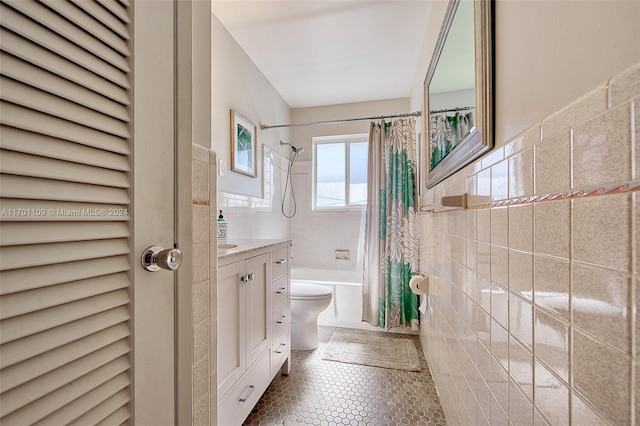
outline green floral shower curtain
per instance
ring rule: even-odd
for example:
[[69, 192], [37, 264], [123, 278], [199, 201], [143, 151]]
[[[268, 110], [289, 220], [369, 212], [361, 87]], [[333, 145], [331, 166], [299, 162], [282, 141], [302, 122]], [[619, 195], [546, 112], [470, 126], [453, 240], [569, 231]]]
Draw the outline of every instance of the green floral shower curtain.
[[415, 330], [419, 328], [418, 301], [417, 296], [410, 290], [409, 283], [412, 276], [418, 273], [419, 251], [419, 228], [416, 209], [416, 151], [415, 118], [398, 119], [392, 123], [371, 124], [369, 144], [369, 176], [368, 199], [366, 215], [363, 275], [363, 320], [372, 325], [388, 329], [394, 327], [410, 327]]

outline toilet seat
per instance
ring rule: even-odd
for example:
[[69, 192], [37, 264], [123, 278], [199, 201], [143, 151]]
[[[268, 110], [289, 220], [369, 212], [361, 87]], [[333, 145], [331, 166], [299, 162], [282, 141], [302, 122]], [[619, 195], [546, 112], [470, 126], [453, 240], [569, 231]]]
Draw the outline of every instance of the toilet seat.
[[291, 283], [291, 300], [319, 300], [331, 297], [333, 292], [329, 288], [319, 285], [314, 284], [298, 283]]

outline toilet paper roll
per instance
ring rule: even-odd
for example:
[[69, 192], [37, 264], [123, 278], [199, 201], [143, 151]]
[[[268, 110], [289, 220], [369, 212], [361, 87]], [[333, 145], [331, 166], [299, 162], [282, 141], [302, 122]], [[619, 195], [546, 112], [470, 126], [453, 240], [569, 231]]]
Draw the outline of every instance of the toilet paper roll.
[[412, 277], [409, 284], [412, 291], [416, 294], [422, 295], [423, 294], [428, 294], [428, 278], [424, 274], [420, 274]]
[[421, 298], [421, 303], [419, 307], [419, 311], [424, 315], [426, 315], [427, 309], [427, 299], [426, 295], [422, 295]]

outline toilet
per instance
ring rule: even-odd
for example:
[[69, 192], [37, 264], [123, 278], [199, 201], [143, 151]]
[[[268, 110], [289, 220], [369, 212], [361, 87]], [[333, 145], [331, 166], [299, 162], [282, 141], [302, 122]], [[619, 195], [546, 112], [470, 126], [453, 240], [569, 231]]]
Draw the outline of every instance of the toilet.
[[327, 308], [331, 301], [333, 293], [331, 289], [321, 285], [304, 283], [292, 282], [290, 295], [291, 299], [291, 344], [292, 350], [312, 350], [318, 348], [318, 328], [317, 323], [319, 314]]

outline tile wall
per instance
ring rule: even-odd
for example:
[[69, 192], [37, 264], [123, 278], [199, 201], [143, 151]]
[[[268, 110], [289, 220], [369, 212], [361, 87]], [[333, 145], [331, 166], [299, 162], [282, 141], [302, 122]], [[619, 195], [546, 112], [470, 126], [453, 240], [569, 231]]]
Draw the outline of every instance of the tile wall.
[[[290, 238], [291, 232], [289, 220], [284, 217], [281, 212], [281, 206], [288, 166], [288, 159], [274, 151], [266, 145], [263, 145], [263, 194], [261, 198], [219, 191], [218, 196], [218, 209], [223, 209], [223, 215], [228, 224], [228, 239], [253, 239]], [[285, 208], [290, 208], [290, 195], [287, 195]]]
[[443, 296], [430, 296], [428, 312], [421, 325], [421, 339], [434, 376], [449, 424], [523, 425], [538, 424], [567, 425], [629, 425], [640, 421], [638, 306], [640, 302], [640, 191], [640, 64], [621, 73], [509, 142], [497, 144], [492, 152], [423, 195], [431, 199], [468, 192], [476, 204], [468, 210], [421, 215], [421, 263], [423, 272], [444, 278]]
[[[359, 250], [362, 212], [358, 211], [312, 211], [313, 175], [312, 161], [296, 161], [293, 171], [294, 175], [294, 184], [298, 208], [297, 214], [293, 220], [293, 239], [295, 243], [292, 251], [295, 266], [301, 266], [315, 268], [349, 270], [361, 269], [361, 262]], [[336, 259], [336, 250], [348, 251], [348, 259]]]
[[280, 206], [287, 163], [285, 158], [265, 147], [264, 164], [264, 198], [258, 198], [225, 193], [217, 194], [217, 157], [214, 152], [202, 146], [194, 144], [192, 148], [192, 217], [193, 249], [193, 285], [192, 290], [194, 335], [193, 368], [193, 422], [194, 426], [215, 424], [217, 416], [217, 380], [216, 376], [217, 360], [216, 336], [217, 332], [216, 296], [217, 270], [217, 250], [211, 248], [217, 246], [217, 219], [218, 213], [217, 200], [229, 225], [229, 239], [284, 238], [290, 235], [288, 220], [284, 219], [280, 211]]
[[193, 252], [193, 283], [192, 290], [193, 312], [193, 336], [194, 340], [193, 361], [193, 426], [214, 424], [211, 420], [217, 418], [217, 380], [216, 376], [217, 354], [215, 343], [217, 330], [216, 314], [217, 250], [212, 248], [217, 246], [216, 225], [217, 218], [215, 202], [216, 198], [216, 155], [207, 148], [193, 144], [192, 149], [192, 217]]

